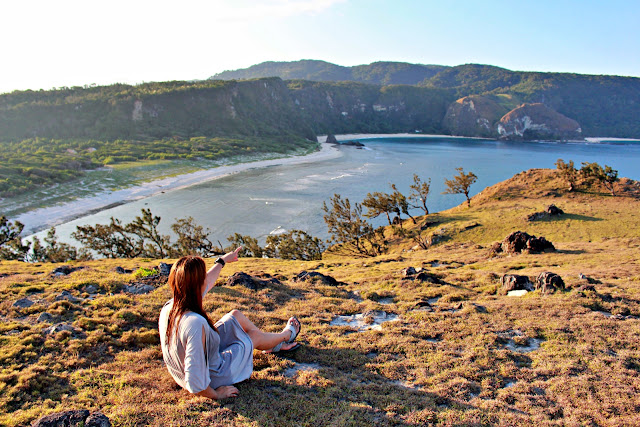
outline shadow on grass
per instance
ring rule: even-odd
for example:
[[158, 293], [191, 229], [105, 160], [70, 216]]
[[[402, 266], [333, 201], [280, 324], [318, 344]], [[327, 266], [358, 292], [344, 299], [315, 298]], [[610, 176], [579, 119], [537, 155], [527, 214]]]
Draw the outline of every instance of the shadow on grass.
[[549, 222], [557, 222], [567, 220], [571, 220], [589, 222], [603, 221], [603, 218], [593, 217], [584, 215], [574, 214], [568, 214], [566, 213], [559, 216], [549, 218]]
[[588, 252], [584, 250], [571, 250], [565, 249], [563, 250], [556, 250], [556, 253], [561, 254], [584, 254]]
[[415, 425], [422, 422], [437, 422], [438, 413], [454, 408], [458, 410], [475, 410], [474, 406], [427, 391], [402, 380], [393, 380], [377, 373], [375, 367], [371, 367], [372, 357], [349, 348], [324, 349], [315, 347], [305, 346], [291, 357], [299, 368], [304, 364], [308, 369], [283, 371], [277, 374], [275, 379], [253, 379], [239, 385], [240, 395], [233, 403], [232, 410], [260, 425]]

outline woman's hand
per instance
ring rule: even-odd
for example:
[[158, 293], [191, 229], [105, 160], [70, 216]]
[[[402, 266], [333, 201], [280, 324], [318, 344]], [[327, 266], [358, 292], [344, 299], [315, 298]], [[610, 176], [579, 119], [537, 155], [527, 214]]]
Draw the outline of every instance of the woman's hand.
[[233, 386], [221, 386], [217, 388], [216, 387], [215, 392], [216, 396], [215, 399], [218, 400], [227, 398], [236, 397], [238, 396], [239, 392], [237, 388]]
[[226, 262], [224, 263], [229, 263], [234, 262], [238, 260], [239, 253], [242, 249], [241, 245], [233, 251], [226, 254], [220, 257]]

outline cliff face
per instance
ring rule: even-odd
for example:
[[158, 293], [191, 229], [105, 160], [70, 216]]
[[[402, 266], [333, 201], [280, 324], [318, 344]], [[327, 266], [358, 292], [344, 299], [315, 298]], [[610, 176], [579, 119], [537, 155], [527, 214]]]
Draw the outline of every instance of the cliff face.
[[496, 128], [500, 138], [509, 139], [522, 139], [526, 140], [541, 139], [582, 139], [582, 130], [578, 122], [563, 115], [540, 103], [533, 104], [524, 104], [512, 110], [503, 116], [498, 123]]
[[473, 95], [461, 98], [450, 104], [443, 120], [443, 125], [444, 129], [453, 135], [469, 136], [495, 137], [495, 124], [509, 109], [497, 103], [493, 98], [488, 96]]

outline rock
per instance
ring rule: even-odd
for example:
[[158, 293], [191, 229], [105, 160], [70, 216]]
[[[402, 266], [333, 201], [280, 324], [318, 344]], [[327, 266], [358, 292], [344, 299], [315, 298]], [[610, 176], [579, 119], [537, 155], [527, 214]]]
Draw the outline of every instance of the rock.
[[335, 279], [331, 277], [317, 272], [312, 272], [303, 271], [297, 275], [294, 279], [294, 281], [299, 282], [301, 281], [318, 283], [323, 285], [330, 286], [338, 286], [340, 283]]
[[65, 290], [61, 292], [61, 294], [56, 297], [55, 300], [56, 301], [66, 300], [72, 303], [78, 303], [82, 300], [72, 295], [69, 291]]
[[535, 289], [540, 289], [544, 293], [552, 293], [559, 289], [564, 289], [565, 287], [564, 282], [560, 276], [554, 273], [550, 272], [543, 272], [538, 275], [536, 280]]
[[254, 280], [252, 276], [246, 273], [242, 272], [236, 272], [231, 276], [227, 279], [226, 286], [243, 286], [251, 290], [258, 290], [263, 288], [261, 281]]
[[95, 294], [99, 292], [98, 288], [94, 285], [88, 285], [84, 287], [84, 292], [91, 294]]
[[126, 270], [122, 267], [120, 266], [118, 266], [114, 268], [114, 271], [119, 274], [127, 274], [132, 272], [130, 270]]
[[524, 140], [553, 139], [582, 139], [582, 130], [578, 122], [563, 115], [541, 103], [534, 103], [532, 104], [523, 104], [504, 115], [497, 124], [496, 129], [501, 139]]
[[329, 133], [327, 136], [326, 140], [325, 142], [329, 144], [339, 144], [339, 143], [336, 138], [333, 134]]
[[586, 280], [588, 284], [600, 284], [603, 283], [599, 280], [585, 275], [581, 273], [580, 273], [578, 277], [582, 280]]
[[583, 285], [577, 288], [576, 287], [576, 291], [583, 292], [596, 292], [595, 287], [591, 285]]
[[501, 245], [502, 251], [509, 254], [524, 252], [536, 253], [550, 251], [555, 251], [555, 248], [552, 243], [548, 241], [543, 237], [536, 237], [520, 231], [516, 231], [508, 235], [503, 241]]
[[489, 252], [490, 256], [494, 256], [498, 254], [503, 252], [502, 247], [502, 242], [496, 242], [492, 244], [492, 245]]
[[413, 275], [417, 274], [417, 272], [415, 268], [411, 266], [402, 270], [402, 276], [405, 277], [413, 276]]
[[18, 308], [26, 308], [30, 307], [35, 303], [27, 298], [21, 298], [14, 302], [12, 306]]
[[542, 212], [538, 212], [531, 214], [527, 217], [527, 221], [531, 222], [551, 217], [551, 216], [555, 216], [564, 214], [564, 211], [552, 204], [548, 206], [546, 210]]
[[39, 323], [50, 322], [53, 320], [53, 316], [49, 313], [47, 312], [43, 312], [38, 316], [37, 321]]
[[444, 127], [453, 135], [468, 136], [473, 136], [496, 137], [495, 128], [494, 124], [503, 116], [508, 112], [508, 108], [501, 105], [490, 96], [474, 95], [461, 98], [450, 104], [448, 108], [442, 123]]
[[547, 207], [546, 211], [549, 215], [553, 216], [560, 215], [564, 214], [564, 211], [561, 209], [552, 204]]
[[69, 275], [69, 274], [82, 268], [83, 267], [79, 267], [75, 268], [65, 265], [64, 265], [54, 269], [51, 273], [52, 275], [57, 276], [64, 276]]
[[501, 279], [502, 291], [506, 293], [507, 292], [517, 290], [523, 290], [530, 291], [534, 290], [534, 286], [530, 281], [529, 277], [521, 275], [509, 274], [504, 274]]
[[52, 414], [40, 418], [32, 423], [32, 427], [68, 427], [83, 426], [85, 421], [90, 413], [88, 410], [70, 410]]
[[488, 313], [487, 309], [483, 306], [475, 303], [464, 303], [464, 307], [468, 307], [472, 310], [478, 313]]
[[173, 264], [169, 264], [161, 262], [158, 266], [157, 269], [160, 275], [165, 276], [169, 276], [171, 269]]
[[68, 410], [66, 411], [60, 412], [44, 416], [35, 421], [30, 425], [34, 427], [111, 427], [111, 424], [108, 418], [100, 412], [95, 412], [91, 413], [87, 410]]
[[526, 290], [513, 290], [507, 292], [507, 296], [514, 297], [518, 297], [526, 295], [529, 292]]
[[341, 145], [352, 146], [360, 147], [364, 147], [365, 145], [358, 141], [353, 141], [352, 140], [345, 142], [341, 143]]
[[84, 427], [111, 427], [110, 419], [100, 412], [95, 412], [90, 414], [85, 421]]
[[418, 301], [414, 306], [415, 308], [428, 311], [434, 310], [429, 302], [425, 300], [420, 300], [422, 301]]
[[131, 283], [133, 284], [123, 286], [123, 292], [134, 294], [146, 294], [155, 290], [154, 286], [150, 285], [151, 284], [139, 283]]
[[422, 271], [416, 275], [415, 280], [422, 282], [432, 283], [435, 284], [444, 284], [444, 282], [439, 278], [433, 274], [429, 273], [425, 271]]

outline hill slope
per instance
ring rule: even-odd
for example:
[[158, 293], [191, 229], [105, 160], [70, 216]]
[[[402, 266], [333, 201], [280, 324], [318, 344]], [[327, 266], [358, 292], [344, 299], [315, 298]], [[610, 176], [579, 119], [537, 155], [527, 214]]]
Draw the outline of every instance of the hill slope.
[[[302, 348], [289, 359], [256, 352], [252, 378], [239, 386], [240, 396], [232, 401], [213, 403], [177, 388], [163, 365], [156, 328], [158, 312], [170, 294], [161, 277], [149, 282], [156, 290], [139, 296], [121, 292], [135, 278], [114, 272], [115, 265], [131, 268], [157, 265], [157, 260], [104, 260], [69, 264], [80, 269], [67, 275], [52, 276], [53, 264], [0, 263], [1, 367], [0, 424], [24, 425], [43, 414], [70, 408], [100, 409], [117, 425], [290, 424], [423, 425], [427, 424], [582, 425], [638, 425], [637, 398], [639, 390], [640, 351], [636, 343], [640, 332], [640, 251], [637, 183], [624, 181], [624, 197], [610, 197], [592, 188], [569, 194], [553, 170], [530, 170], [481, 192], [472, 199], [472, 207], [460, 206], [428, 217], [447, 238], [428, 250], [412, 249], [413, 242], [389, 235], [394, 247], [391, 254], [362, 260], [327, 254], [322, 261], [304, 262], [246, 258], [223, 269], [224, 276], [203, 303], [214, 318], [234, 308], [242, 309], [261, 327], [277, 332], [291, 314], [302, 320]], [[532, 292], [521, 298], [498, 293], [502, 274], [509, 273], [533, 277], [547, 270], [561, 275], [569, 289], [551, 294]], [[558, 252], [491, 256], [488, 246], [516, 229], [545, 236], [555, 244]], [[266, 286], [256, 291], [224, 283], [237, 270], [265, 279]], [[554, 202], [567, 213], [554, 219], [526, 223], [523, 217]], [[303, 270], [334, 276], [339, 285], [294, 279]], [[421, 278], [402, 271], [409, 266], [425, 270]], [[13, 305], [25, 297], [34, 304], [24, 309]]]

